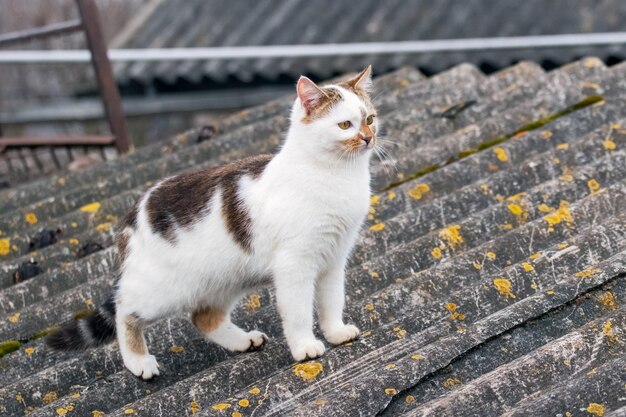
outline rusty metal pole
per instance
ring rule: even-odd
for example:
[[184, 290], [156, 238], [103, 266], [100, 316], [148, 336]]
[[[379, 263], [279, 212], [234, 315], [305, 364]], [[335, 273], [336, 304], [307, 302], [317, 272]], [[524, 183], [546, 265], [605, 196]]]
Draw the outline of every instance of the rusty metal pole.
[[102, 99], [107, 120], [110, 126], [111, 132], [115, 137], [115, 145], [119, 153], [126, 153], [130, 150], [132, 145], [128, 133], [125, 119], [121, 105], [119, 92], [113, 76], [111, 64], [107, 54], [107, 48], [103, 35], [97, 7], [93, 0], [76, 0], [80, 13], [89, 48], [91, 53], [91, 59], [95, 70], [96, 76]]

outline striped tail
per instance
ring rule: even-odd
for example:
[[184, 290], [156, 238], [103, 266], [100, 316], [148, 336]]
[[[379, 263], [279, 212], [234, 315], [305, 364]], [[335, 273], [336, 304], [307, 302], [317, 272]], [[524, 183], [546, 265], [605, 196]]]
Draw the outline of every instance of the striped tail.
[[53, 349], [58, 350], [81, 350], [106, 344], [112, 342], [115, 337], [115, 301], [112, 295], [101, 306], [88, 316], [72, 321], [46, 337], [46, 344]]

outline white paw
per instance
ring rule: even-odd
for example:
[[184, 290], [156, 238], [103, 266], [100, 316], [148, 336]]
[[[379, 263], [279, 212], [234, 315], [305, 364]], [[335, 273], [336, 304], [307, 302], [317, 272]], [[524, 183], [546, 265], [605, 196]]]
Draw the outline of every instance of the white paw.
[[326, 340], [330, 343], [335, 345], [339, 345], [343, 343], [351, 341], [355, 339], [359, 336], [360, 332], [356, 326], [352, 325], [343, 325], [325, 334]]
[[124, 363], [127, 368], [136, 376], [143, 378], [144, 380], [148, 380], [155, 376], [159, 375], [158, 364], [154, 355], [145, 355], [141, 356], [137, 355], [133, 355], [128, 358], [124, 358]]
[[325, 348], [324, 343], [317, 339], [311, 339], [304, 341], [300, 342], [291, 347], [291, 351], [293, 358], [297, 361], [302, 361], [306, 359], [313, 359], [321, 356], [325, 353]]
[[259, 349], [266, 343], [268, 339], [267, 335], [257, 330], [253, 330], [249, 332], [245, 332], [238, 336], [233, 338], [225, 343], [219, 343], [224, 347], [229, 350], [237, 352], [241, 352], [254, 351]]

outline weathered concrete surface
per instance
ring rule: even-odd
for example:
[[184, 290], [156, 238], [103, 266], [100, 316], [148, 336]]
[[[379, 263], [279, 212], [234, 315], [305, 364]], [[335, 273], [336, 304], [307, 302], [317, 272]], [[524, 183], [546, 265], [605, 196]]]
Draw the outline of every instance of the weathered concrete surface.
[[[399, 161], [402, 178], [388, 174], [387, 164], [374, 162], [374, 181], [385, 190], [373, 197], [370, 216], [347, 273], [347, 316], [365, 332], [358, 341], [330, 349], [323, 358], [294, 366], [281, 336], [280, 322], [272, 302], [272, 291], [263, 291], [243, 301], [234, 318], [245, 328], [261, 328], [273, 338], [263, 351], [234, 356], [203, 340], [186, 320], [178, 318], [157, 323], [147, 331], [150, 348], [162, 365], [163, 375], [147, 384], [124, 371], [115, 345], [77, 354], [51, 352], [35, 336], [77, 313], [81, 314], [104, 299], [115, 276], [115, 250], [110, 248], [82, 257], [69, 243], [70, 238], [85, 242], [111, 237], [103, 223], [113, 223], [150, 182], [173, 173], [219, 163], [277, 147], [290, 101], [289, 97], [239, 114], [219, 125], [220, 136], [201, 144], [184, 143], [163, 154], [149, 150], [118, 175], [102, 166], [83, 179], [71, 177], [75, 188], [63, 188], [44, 181], [11, 191], [19, 203], [2, 211], [3, 233], [15, 243], [0, 264], [5, 287], [0, 293], [0, 340], [17, 350], [0, 358], [0, 415], [155, 415], [339, 415], [496, 415], [506, 413], [517, 415], [594, 415], [622, 412], [626, 317], [623, 301], [626, 293], [626, 110], [626, 65], [608, 68], [591, 57], [546, 74], [532, 63], [522, 63], [487, 78], [472, 66], [462, 65], [426, 80], [415, 70], [405, 69], [377, 81], [382, 121], [389, 123], [386, 134], [400, 146], [387, 148]], [[38, 227], [63, 229], [59, 242], [29, 254], [27, 243]], [[34, 256], [45, 272], [17, 285], [11, 285], [11, 269]], [[471, 101], [456, 116], [440, 117], [445, 111]], [[602, 96], [574, 108], [569, 107], [590, 96]], [[420, 172], [434, 160], [439, 166], [431, 172]], [[79, 210], [96, 199], [98, 210]], [[31, 211], [38, 223], [25, 221]]]

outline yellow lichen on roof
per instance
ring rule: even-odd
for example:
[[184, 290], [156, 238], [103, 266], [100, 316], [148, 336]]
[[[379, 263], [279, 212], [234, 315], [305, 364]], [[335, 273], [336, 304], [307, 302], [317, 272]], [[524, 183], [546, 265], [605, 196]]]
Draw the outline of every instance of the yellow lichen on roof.
[[595, 416], [601, 417], [605, 415], [605, 409], [603, 405], [598, 403], [590, 403], [586, 409], [586, 411], [590, 414], [597, 415]]
[[454, 247], [464, 242], [463, 238], [460, 233], [461, 225], [451, 225], [444, 229], [439, 232], [439, 237], [446, 241], [450, 247]]
[[445, 307], [451, 314], [450, 319], [454, 321], [454, 320], [458, 320], [461, 321], [465, 320], [465, 315], [456, 310], [458, 306], [454, 303], [447, 303], [446, 305], [445, 303]]
[[195, 401], [192, 401], [190, 404], [190, 410], [192, 414], [195, 414], [201, 411], [201, 407], [199, 403]]
[[422, 183], [417, 183], [413, 188], [408, 191], [408, 195], [414, 199], [419, 200], [427, 193], [430, 192], [430, 188], [428, 184]]
[[37, 217], [35, 213], [30, 212], [25, 214], [25, 221], [30, 224], [33, 225], [37, 223], [38, 221]]
[[497, 159], [503, 162], [505, 162], [509, 160], [507, 153], [505, 149], [498, 147], [493, 150], [494, 154], [496, 155]]
[[596, 268], [591, 267], [576, 273], [575, 272], [575, 276], [579, 278], [587, 278], [601, 272], [600, 270]]
[[605, 308], [611, 310], [615, 310], [617, 307], [617, 303], [615, 298], [613, 294], [609, 291], [608, 291], [603, 294], [599, 295], [597, 298], [598, 302]]
[[615, 150], [617, 147], [616, 143], [613, 141], [609, 139], [607, 139], [603, 141], [603, 145], [605, 149], [610, 150]]
[[399, 327], [396, 327], [392, 330], [400, 337], [404, 337], [407, 333], [407, 331], [406, 330]]
[[538, 210], [541, 212], [548, 213], [555, 211], [555, 209], [543, 203], [538, 206]]
[[310, 381], [314, 379], [317, 375], [323, 371], [323, 365], [318, 362], [308, 362], [304, 363], [301, 363], [294, 366], [293, 370], [293, 374], [305, 380]]
[[614, 330], [613, 331], [613, 326], [611, 320], [606, 320], [608, 321], [604, 323], [602, 330], [603, 328], [603, 333], [607, 341], [611, 343], [616, 343], [617, 339], [617, 337]]
[[595, 193], [596, 192], [600, 189], [600, 185], [596, 179], [589, 179], [587, 183], [589, 189], [591, 193]]
[[58, 395], [55, 391], [51, 391], [47, 393], [42, 397], [42, 400], [45, 404], [49, 404], [57, 400], [58, 399]]
[[507, 207], [509, 211], [517, 217], [520, 222], [525, 222], [528, 217], [528, 213], [521, 204], [508, 204]]
[[451, 389], [455, 389], [459, 387], [462, 384], [460, 379], [456, 378], [448, 378], [443, 382], [443, 386], [446, 388]]
[[513, 294], [511, 281], [505, 278], [497, 278], [493, 280], [493, 282], [498, 292], [508, 298], [516, 298], [515, 294]]
[[101, 205], [99, 202], [92, 202], [92, 203], [82, 206], [79, 210], [83, 212], [94, 213], [98, 211], [100, 209]]
[[108, 222], [104, 223], [102, 223], [97, 225], [95, 229], [99, 232], [102, 233], [104, 233], [110, 231], [112, 224]]
[[10, 239], [6, 238], [2, 238], [1, 240], [0, 238], [0, 255], [7, 255], [10, 253], [11, 247], [10, 243]]
[[380, 231], [384, 229], [385, 228], [385, 224], [383, 223], [379, 223], [372, 225], [370, 228], [370, 230], [375, 231]]
[[560, 202], [559, 209], [555, 210], [554, 212], [544, 216], [544, 220], [547, 222], [549, 231], [554, 231], [554, 226], [559, 224], [564, 223], [568, 226], [573, 226], [574, 220], [569, 209], [569, 202], [562, 200]]
[[436, 247], [431, 251], [431, 255], [436, 259], [441, 259], [442, 257], [442, 252], [440, 248], [439, 247]]

